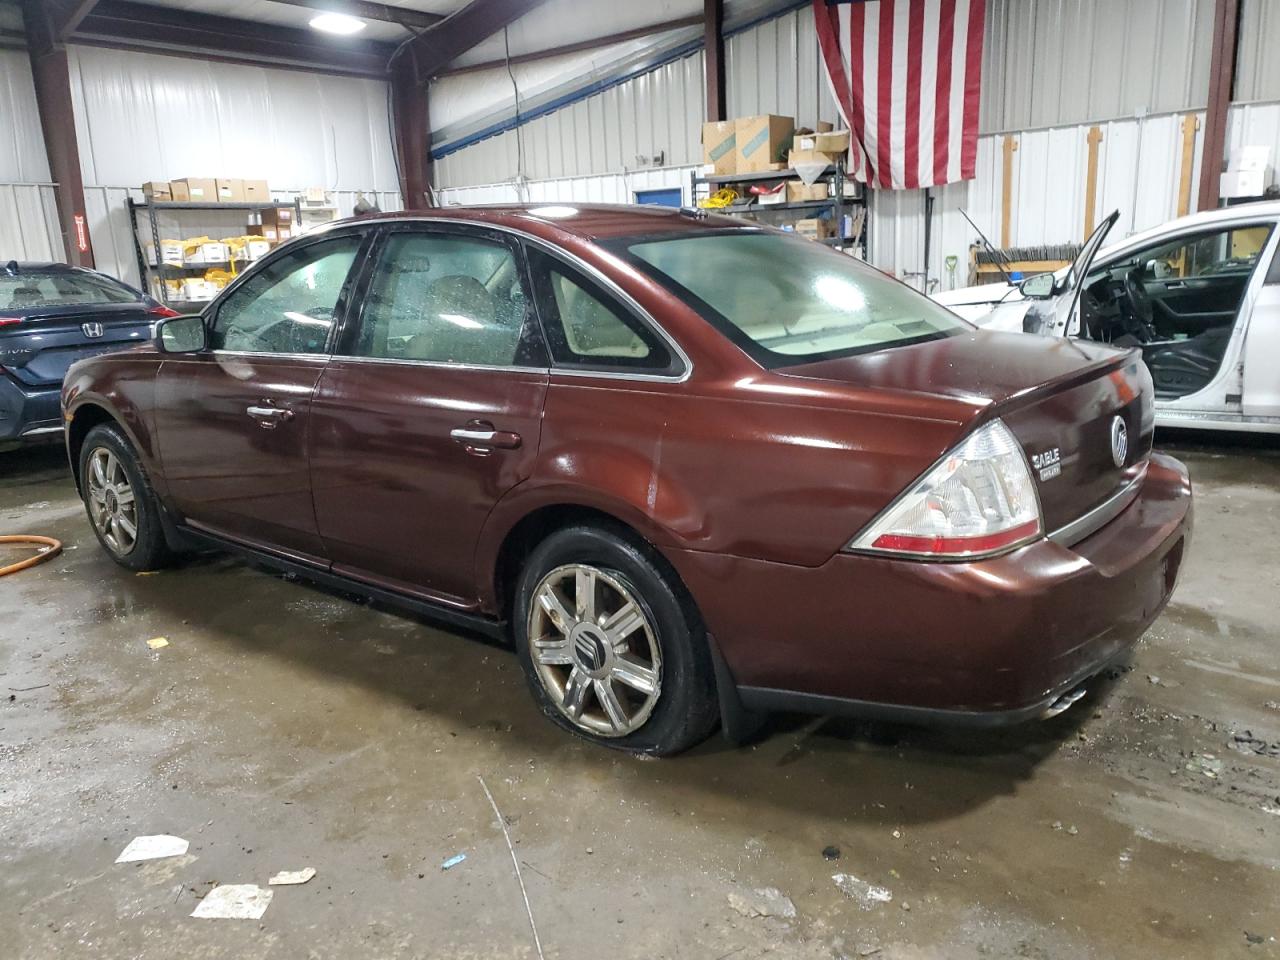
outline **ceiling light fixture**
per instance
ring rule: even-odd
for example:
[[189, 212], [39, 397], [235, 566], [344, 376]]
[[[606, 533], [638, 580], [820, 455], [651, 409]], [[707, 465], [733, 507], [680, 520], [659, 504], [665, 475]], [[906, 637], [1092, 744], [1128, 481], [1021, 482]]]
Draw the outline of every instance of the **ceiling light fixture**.
[[314, 29], [324, 32], [346, 36], [355, 34], [366, 28], [366, 23], [355, 17], [340, 13], [327, 12], [319, 14], [310, 20], [310, 26]]

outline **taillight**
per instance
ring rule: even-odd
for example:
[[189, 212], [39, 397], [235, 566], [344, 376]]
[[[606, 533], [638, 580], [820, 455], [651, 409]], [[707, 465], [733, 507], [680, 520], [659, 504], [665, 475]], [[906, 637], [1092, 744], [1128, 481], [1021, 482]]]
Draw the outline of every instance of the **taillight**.
[[850, 543], [846, 549], [938, 559], [971, 558], [1004, 552], [1038, 537], [1042, 531], [1041, 514], [1032, 474], [1015, 436], [997, 419], [968, 436]]
[[0, 316], [0, 326], [5, 326], [22, 322], [24, 318], [20, 317], [10, 317]]
[[148, 315], [162, 318], [166, 318], [180, 316], [180, 313], [164, 305], [158, 305], [148, 310]]

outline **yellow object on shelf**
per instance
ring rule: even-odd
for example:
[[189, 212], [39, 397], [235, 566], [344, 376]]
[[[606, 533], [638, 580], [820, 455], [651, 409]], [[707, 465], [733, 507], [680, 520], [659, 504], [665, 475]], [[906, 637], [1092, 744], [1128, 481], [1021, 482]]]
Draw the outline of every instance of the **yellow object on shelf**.
[[730, 188], [721, 188], [707, 198], [698, 201], [698, 207], [705, 209], [726, 209], [739, 199], [738, 193]]

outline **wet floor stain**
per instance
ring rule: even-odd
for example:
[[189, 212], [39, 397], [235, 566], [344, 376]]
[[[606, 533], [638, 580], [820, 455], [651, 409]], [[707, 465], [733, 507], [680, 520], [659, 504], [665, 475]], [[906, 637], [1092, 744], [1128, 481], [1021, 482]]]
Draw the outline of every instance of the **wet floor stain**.
[[[570, 739], [539, 717], [511, 652], [410, 616], [220, 557], [196, 558], [159, 575], [139, 578], [114, 566], [98, 550], [56, 453], [0, 464], [0, 519], [74, 546], [55, 563], [0, 585], [0, 933], [6, 956], [199, 957], [536, 957], [505, 836], [475, 778], [482, 775], [502, 811], [547, 957], [898, 957], [1280, 957], [1280, 761], [1266, 751], [1280, 740], [1276, 539], [1280, 531], [1280, 446], [1180, 445], [1197, 485], [1197, 531], [1176, 598], [1127, 667], [1055, 721], [985, 734], [923, 730], [850, 720], [774, 717], [753, 745], [733, 749], [717, 738], [679, 759], [645, 763]], [[279, 889], [261, 922], [189, 920], [188, 914], [215, 883], [255, 883], [307, 864], [319, 871], [307, 885]], [[131, 838], [167, 832], [191, 841], [187, 857], [126, 866], [112, 862]], [[746, 916], [733, 907], [773, 887], [794, 906], [795, 915]], [[836, 875], [893, 893], [891, 901], [851, 899]]]

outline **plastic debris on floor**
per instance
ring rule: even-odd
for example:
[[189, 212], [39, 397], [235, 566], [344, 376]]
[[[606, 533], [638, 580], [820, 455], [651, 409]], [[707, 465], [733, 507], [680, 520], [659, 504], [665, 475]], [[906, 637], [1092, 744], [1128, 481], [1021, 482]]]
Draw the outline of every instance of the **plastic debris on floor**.
[[169, 645], [169, 641], [164, 637], [155, 637], [148, 640], [147, 644], [151, 649], [156, 650], [163, 648]]
[[168, 835], [139, 836], [129, 843], [116, 859], [115, 863], [135, 862], [183, 855], [187, 853], [189, 845], [188, 841], [179, 837]]
[[839, 873], [831, 877], [839, 889], [850, 899], [856, 902], [863, 910], [870, 910], [879, 904], [891, 902], [893, 898], [892, 892], [886, 888], [875, 885], [849, 874]]
[[443, 870], [448, 870], [461, 863], [466, 859], [466, 854], [458, 854], [449, 858], [442, 863], [441, 868]]
[[728, 898], [729, 905], [736, 911], [749, 918], [762, 917], [779, 917], [789, 919], [796, 917], [796, 909], [791, 899], [776, 888], [769, 887], [749, 891], [729, 893]]
[[272, 886], [283, 885], [293, 885], [304, 884], [314, 877], [318, 871], [313, 867], [307, 867], [301, 870], [291, 871], [280, 871], [268, 880], [268, 884]]
[[215, 887], [203, 898], [190, 915], [192, 918], [209, 919], [243, 919], [256, 920], [261, 919], [270, 903], [273, 895], [272, 891], [253, 884], [224, 884]]

